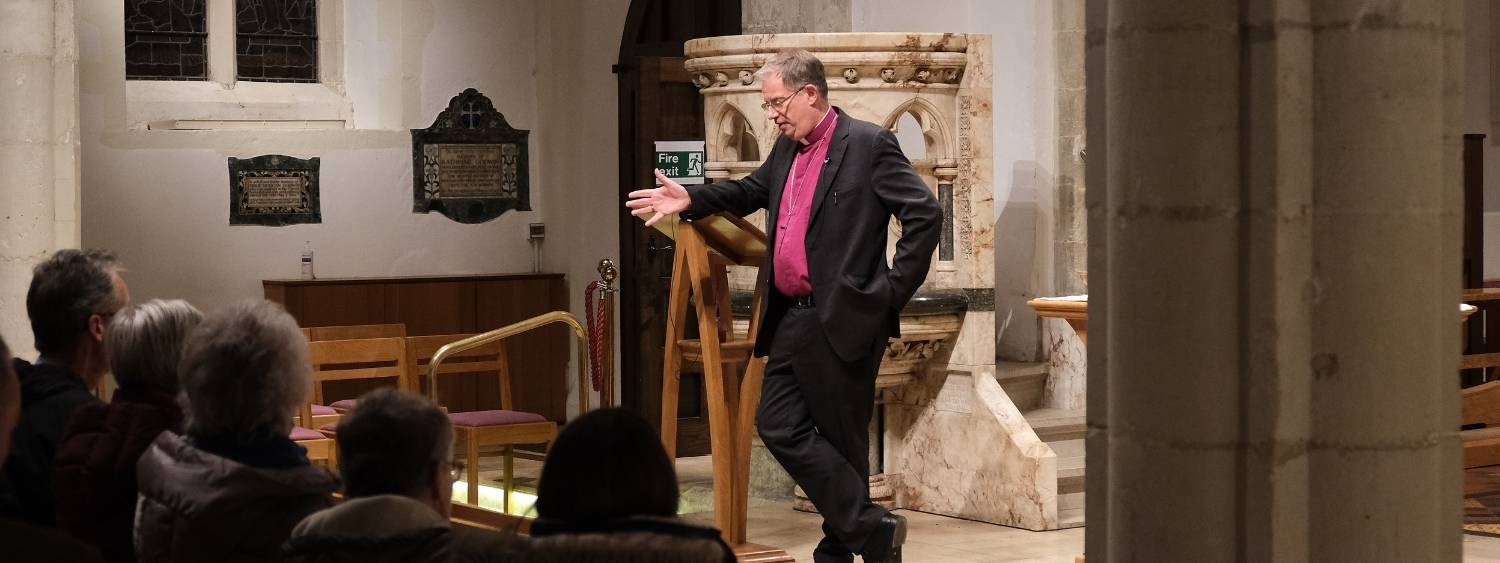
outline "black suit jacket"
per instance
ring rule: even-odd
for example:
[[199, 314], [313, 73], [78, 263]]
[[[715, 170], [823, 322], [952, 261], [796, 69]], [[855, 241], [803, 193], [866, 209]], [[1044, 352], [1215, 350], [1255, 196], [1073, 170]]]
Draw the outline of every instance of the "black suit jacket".
[[[839, 113], [813, 199], [812, 214], [805, 240], [809, 272], [818, 317], [835, 352], [847, 362], [866, 356], [890, 336], [899, 336], [899, 313], [924, 280], [940, 235], [943, 216], [934, 196], [911, 166], [891, 132], [873, 123], [857, 120], [834, 107]], [[782, 135], [761, 167], [742, 179], [687, 188], [693, 204], [680, 215], [686, 221], [724, 211], [741, 216], [766, 208], [769, 247], [775, 249], [780, 198], [799, 143]], [[791, 302], [768, 281], [755, 354], [767, 355], [774, 329]], [[890, 266], [885, 255], [890, 217], [897, 217], [902, 228]], [[763, 268], [774, 269], [774, 260], [768, 259]], [[766, 280], [776, 279], [772, 270]]]

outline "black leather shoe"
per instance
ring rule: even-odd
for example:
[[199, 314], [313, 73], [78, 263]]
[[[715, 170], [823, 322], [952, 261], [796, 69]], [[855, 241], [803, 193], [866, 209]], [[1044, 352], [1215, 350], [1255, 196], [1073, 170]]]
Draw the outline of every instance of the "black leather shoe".
[[863, 550], [862, 556], [864, 563], [898, 563], [902, 561], [901, 554], [907, 531], [906, 520], [903, 516], [895, 514], [888, 514], [881, 519], [878, 526], [867, 541], [866, 545]]

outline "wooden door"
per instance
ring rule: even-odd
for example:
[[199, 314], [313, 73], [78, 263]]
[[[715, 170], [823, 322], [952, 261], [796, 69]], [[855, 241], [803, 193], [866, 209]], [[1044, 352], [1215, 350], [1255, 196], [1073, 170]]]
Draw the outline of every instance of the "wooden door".
[[[622, 245], [629, 244], [629, 251], [621, 254], [627, 265], [623, 281], [622, 332], [628, 336], [622, 339], [623, 360], [633, 367], [637, 376], [621, 390], [633, 396], [625, 403], [636, 408], [656, 424], [659, 420], [665, 326], [674, 248], [672, 239], [627, 213], [622, 221]], [[654, 182], [652, 159], [655, 141], [703, 140], [702, 97], [683, 66], [682, 57], [638, 57], [634, 98], [634, 136], [635, 156], [630, 170], [631, 188], [652, 186]], [[701, 371], [689, 366], [683, 373], [679, 415], [678, 456], [702, 455], [708, 453], [708, 432]]]
[[[655, 426], [660, 425], [663, 350], [673, 250], [672, 241], [628, 214], [623, 205], [627, 192], [654, 185], [653, 170], [654, 141], [704, 140], [703, 100], [683, 66], [683, 43], [692, 38], [739, 34], [740, 30], [740, 0], [633, 0], [623, 34], [619, 61], [614, 69], [619, 78], [620, 218], [620, 255], [622, 270], [620, 308], [621, 385], [622, 405], [638, 411]], [[708, 454], [707, 414], [701, 374], [685, 372], [682, 379], [676, 456]]]

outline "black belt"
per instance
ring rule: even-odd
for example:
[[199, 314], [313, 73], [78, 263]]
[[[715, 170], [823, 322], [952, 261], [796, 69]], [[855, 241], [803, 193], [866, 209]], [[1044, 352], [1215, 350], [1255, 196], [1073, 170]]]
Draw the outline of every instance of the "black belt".
[[790, 298], [792, 301], [791, 308], [798, 309], [806, 309], [815, 307], [814, 298], [812, 294], [809, 294], [804, 296]]

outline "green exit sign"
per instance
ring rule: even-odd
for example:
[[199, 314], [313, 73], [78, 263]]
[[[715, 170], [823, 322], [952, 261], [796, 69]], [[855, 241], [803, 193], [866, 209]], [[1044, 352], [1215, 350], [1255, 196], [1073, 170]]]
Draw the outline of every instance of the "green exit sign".
[[682, 184], [704, 184], [705, 141], [656, 141], [655, 146], [655, 158], [654, 167], [662, 172], [665, 176]]

